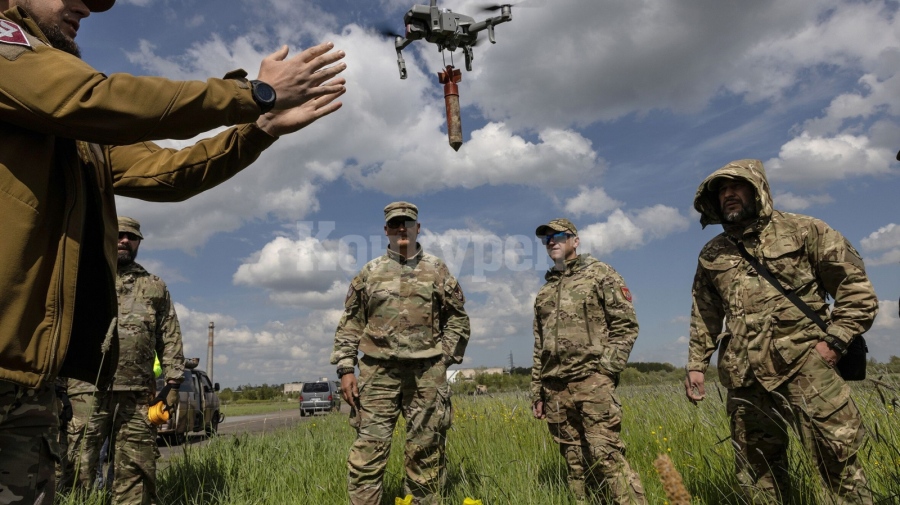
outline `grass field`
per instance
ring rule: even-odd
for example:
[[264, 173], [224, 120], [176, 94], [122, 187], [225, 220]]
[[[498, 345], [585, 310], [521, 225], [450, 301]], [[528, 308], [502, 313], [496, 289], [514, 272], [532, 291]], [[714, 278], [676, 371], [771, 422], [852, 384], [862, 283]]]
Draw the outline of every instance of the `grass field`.
[[[313, 418], [295, 428], [266, 436], [221, 437], [202, 448], [187, 447], [183, 456], [175, 457], [159, 477], [159, 488], [163, 504], [346, 504], [346, 455], [355, 435], [342, 414], [332, 414]], [[507, 393], [490, 396], [454, 398], [454, 424], [448, 438], [448, 485], [445, 504], [462, 504], [466, 497], [481, 499], [484, 504], [549, 505], [574, 503], [566, 487], [565, 466], [543, 422], [532, 419], [526, 394]], [[628, 448], [627, 457], [642, 477], [650, 504], [666, 504], [666, 498], [652, 463], [659, 453], [669, 454], [681, 474], [695, 504], [745, 504], [736, 490], [723, 391], [712, 386], [706, 401], [695, 407], [685, 400], [680, 384], [661, 386], [632, 386], [618, 389], [624, 405], [623, 437]], [[861, 457], [875, 494], [882, 504], [900, 503], [900, 424], [895, 410], [898, 406], [896, 390], [868, 385], [856, 388], [855, 398], [871, 434]], [[821, 495], [822, 486], [802, 452], [791, 451], [791, 471], [797, 488], [792, 502], [801, 505], [827, 503]], [[385, 483], [385, 503], [391, 503], [402, 492], [403, 423], [397, 429]], [[65, 496], [59, 503], [100, 503], [95, 496], [83, 502]]]

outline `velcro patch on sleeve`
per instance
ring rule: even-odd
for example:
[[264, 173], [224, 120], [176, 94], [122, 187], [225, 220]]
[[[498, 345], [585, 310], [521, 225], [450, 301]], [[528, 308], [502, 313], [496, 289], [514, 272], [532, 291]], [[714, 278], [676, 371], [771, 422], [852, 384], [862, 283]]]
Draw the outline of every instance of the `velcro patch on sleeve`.
[[622, 286], [621, 289], [623, 295], [627, 301], [632, 302], [632, 295], [630, 291], [626, 286]]
[[31, 45], [23, 30], [18, 25], [7, 20], [0, 20], [0, 43], [31, 47]]
[[17, 25], [7, 20], [0, 19], [0, 56], [10, 61], [14, 61], [23, 53], [32, 48], [31, 43], [23, 30]]

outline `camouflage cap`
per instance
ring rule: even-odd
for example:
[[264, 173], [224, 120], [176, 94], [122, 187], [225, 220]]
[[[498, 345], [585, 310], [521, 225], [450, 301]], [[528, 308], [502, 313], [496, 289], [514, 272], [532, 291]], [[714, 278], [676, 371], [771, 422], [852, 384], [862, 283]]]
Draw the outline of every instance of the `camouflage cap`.
[[577, 228], [569, 219], [563, 218], [552, 219], [549, 223], [537, 227], [535, 231], [536, 236], [544, 236], [550, 234], [551, 232], [568, 232], [577, 235]]
[[416, 205], [406, 202], [400, 201], [391, 203], [384, 208], [385, 222], [387, 222], [396, 217], [406, 217], [414, 221], [417, 221], [418, 209]]
[[114, 4], [116, 0], [84, 0], [85, 6], [92, 12], [103, 12], [109, 10]]
[[127, 232], [135, 235], [142, 239], [144, 238], [140, 231], [140, 223], [136, 220], [132, 218], [124, 216], [120, 216], [118, 219], [118, 229], [119, 233]]

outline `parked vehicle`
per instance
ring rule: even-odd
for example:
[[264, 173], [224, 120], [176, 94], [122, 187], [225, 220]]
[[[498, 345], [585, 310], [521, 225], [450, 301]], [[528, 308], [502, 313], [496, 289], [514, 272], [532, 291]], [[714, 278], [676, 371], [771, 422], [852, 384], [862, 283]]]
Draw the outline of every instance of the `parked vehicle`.
[[339, 410], [340, 406], [340, 387], [338, 382], [324, 379], [316, 382], [308, 382], [304, 383], [301, 390], [300, 403], [300, 410], [301, 416], [311, 415], [317, 411], [325, 411], [329, 412]]
[[[207, 374], [202, 370], [196, 368], [199, 363], [199, 358], [185, 359], [184, 379], [179, 389], [179, 404], [174, 414], [167, 423], [158, 427], [158, 435], [177, 444], [183, 442], [186, 436], [192, 433], [203, 432], [208, 436], [212, 436], [216, 434], [220, 423], [225, 419], [220, 410], [220, 402], [217, 392], [221, 389], [218, 383], [213, 384]], [[157, 381], [157, 391], [161, 390], [165, 383], [160, 377]]]

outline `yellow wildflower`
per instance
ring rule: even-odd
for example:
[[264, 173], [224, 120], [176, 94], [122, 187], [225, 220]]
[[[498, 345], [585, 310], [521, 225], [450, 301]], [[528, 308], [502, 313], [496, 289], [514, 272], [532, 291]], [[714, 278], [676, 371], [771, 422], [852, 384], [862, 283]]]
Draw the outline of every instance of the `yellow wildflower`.
[[481, 500], [476, 500], [472, 498], [468, 497], [466, 497], [463, 502], [463, 505], [483, 505]]
[[410, 505], [412, 504], [413, 496], [411, 495], [407, 495], [406, 497], [401, 499], [402, 498], [396, 497], [395, 500], [395, 505]]

